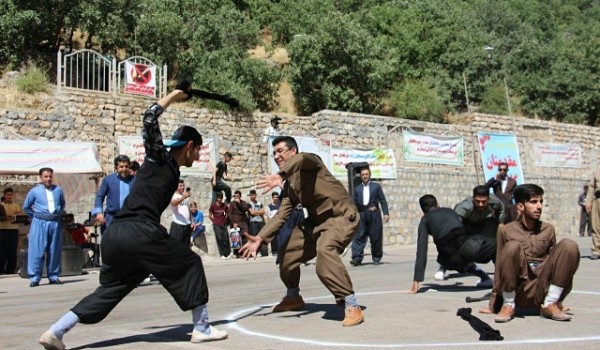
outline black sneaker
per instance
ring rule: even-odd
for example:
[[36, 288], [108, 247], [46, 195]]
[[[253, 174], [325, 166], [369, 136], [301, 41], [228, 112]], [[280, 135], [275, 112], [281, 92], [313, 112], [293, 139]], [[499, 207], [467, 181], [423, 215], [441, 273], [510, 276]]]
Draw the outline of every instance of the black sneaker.
[[35, 287], [39, 286], [39, 282], [31, 282], [30, 285], [30, 287]]
[[55, 279], [57, 280], [50, 280], [49, 283], [50, 284], [60, 285], [64, 283], [59, 279]]

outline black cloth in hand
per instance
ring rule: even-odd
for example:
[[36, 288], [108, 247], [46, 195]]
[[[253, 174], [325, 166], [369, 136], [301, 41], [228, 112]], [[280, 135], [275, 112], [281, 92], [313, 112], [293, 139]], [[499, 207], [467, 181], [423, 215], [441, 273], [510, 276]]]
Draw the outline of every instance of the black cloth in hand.
[[468, 321], [472, 328], [480, 334], [479, 340], [486, 341], [492, 340], [499, 341], [504, 339], [498, 330], [494, 329], [486, 323], [477, 317], [471, 314], [472, 310], [471, 308], [460, 308], [457, 312], [457, 316], [459, 316], [464, 320]]
[[206, 99], [210, 99], [219, 101], [228, 104], [231, 108], [235, 108], [239, 107], [239, 101], [227, 94], [223, 95], [212, 93], [197, 89], [193, 89], [189, 91], [192, 96]]
[[184, 92], [188, 96], [184, 99], [186, 100], [190, 99], [192, 96], [191, 92], [190, 94], [191, 86], [191, 82], [188, 78], [184, 78], [184, 79], [177, 83], [176, 88], [178, 90], [180, 90]]

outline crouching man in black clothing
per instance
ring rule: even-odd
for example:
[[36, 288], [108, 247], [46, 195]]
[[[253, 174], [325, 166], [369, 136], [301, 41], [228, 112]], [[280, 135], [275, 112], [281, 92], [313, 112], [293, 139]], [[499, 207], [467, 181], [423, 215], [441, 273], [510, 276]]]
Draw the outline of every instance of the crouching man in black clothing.
[[177, 188], [180, 175], [179, 166], [190, 166], [198, 157], [203, 140], [197, 130], [189, 126], [182, 126], [176, 130], [170, 142], [163, 143], [158, 121], [159, 117], [172, 102], [187, 98], [194, 93], [189, 82], [185, 81], [177, 85], [177, 89], [154, 104], [145, 112], [143, 119], [143, 135], [146, 158], [136, 177], [136, 181], [122, 207], [103, 236], [102, 245], [103, 262], [99, 277], [100, 286], [91, 294], [84, 298], [44, 333], [38, 342], [47, 349], [64, 350], [63, 335], [78, 323], [91, 324], [97, 323], [104, 319], [118, 303], [150, 274], [154, 275], [171, 295], [182, 310], [192, 310], [193, 329], [191, 343], [226, 339], [228, 334], [209, 325], [206, 306], [209, 295], [201, 258], [185, 245], [170, 236], [164, 227], [160, 225], [160, 215], [169, 204]]
[[492, 287], [493, 281], [483, 270], [479, 269], [475, 263], [487, 263], [495, 258], [496, 248], [496, 243], [493, 238], [481, 235], [470, 235], [463, 225], [462, 220], [456, 212], [449, 208], [440, 208], [436, 198], [430, 193], [419, 198], [419, 203], [424, 215], [420, 222], [418, 230], [417, 250], [412, 287], [406, 294], [413, 294], [417, 293], [423, 280], [427, 261], [427, 255], [428, 235], [432, 236], [438, 252], [437, 262], [449, 269], [472, 273], [480, 277], [481, 281], [477, 283], [477, 287]]

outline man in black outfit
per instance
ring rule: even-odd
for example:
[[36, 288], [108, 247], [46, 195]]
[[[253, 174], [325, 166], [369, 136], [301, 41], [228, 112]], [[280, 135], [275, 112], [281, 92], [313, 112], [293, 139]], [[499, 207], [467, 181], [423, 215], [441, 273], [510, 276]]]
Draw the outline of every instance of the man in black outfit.
[[191, 343], [226, 339], [228, 334], [209, 325], [206, 306], [208, 299], [208, 289], [201, 259], [186, 246], [171, 237], [160, 223], [160, 216], [169, 204], [173, 194], [177, 188], [180, 175], [179, 166], [189, 166], [198, 159], [203, 137], [193, 127], [183, 126], [177, 129], [168, 145], [163, 143], [158, 118], [172, 102], [196, 95], [189, 82], [183, 81], [177, 85], [177, 89], [154, 104], [143, 114], [143, 135], [146, 158], [136, 177], [136, 181], [122, 208], [104, 234], [102, 239], [103, 261], [99, 278], [100, 286], [91, 294], [84, 298], [44, 333], [38, 342], [48, 349], [66, 349], [62, 339], [64, 334], [78, 323], [93, 324], [102, 321], [118, 303], [150, 274], [154, 275], [169, 292], [183, 311], [192, 310], [193, 329]]
[[232, 195], [231, 189], [229, 185], [222, 180], [229, 180], [228, 175], [227, 167], [227, 163], [232, 160], [232, 154], [229, 152], [225, 152], [223, 160], [217, 163], [215, 171], [211, 180], [212, 188], [212, 197], [211, 204], [216, 201], [216, 194], [222, 191], [226, 192], [225, 193], [226, 201], [227, 204], [231, 203]]
[[418, 235], [416, 259], [412, 286], [407, 294], [413, 294], [417, 293], [423, 280], [427, 261], [428, 235], [432, 236], [438, 252], [437, 262], [449, 269], [472, 273], [482, 278], [476, 287], [492, 287], [493, 281], [485, 272], [478, 268], [475, 262], [486, 263], [494, 259], [496, 252], [496, 239], [480, 234], [471, 235], [464, 226], [458, 214], [450, 208], [441, 208], [433, 195], [427, 193], [418, 200], [424, 215], [421, 220], [418, 229]]
[[[361, 183], [355, 187], [353, 199], [360, 213], [361, 222], [360, 227], [353, 240], [351, 245], [352, 253], [352, 258], [350, 262], [353, 266], [357, 266], [361, 264], [364, 256], [364, 250], [368, 239], [370, 240], [371, 248], [371, 257], [374, 264], [379, 266], [383, 254], [383, 222], [388, 222], [389, 220], [389, 213], [386, 199], [380, 184], [371, 181], [371, 170], [367, 167], [360, 170]], [[382, 211], [383, 213], [383, 221], [382, 223]]]

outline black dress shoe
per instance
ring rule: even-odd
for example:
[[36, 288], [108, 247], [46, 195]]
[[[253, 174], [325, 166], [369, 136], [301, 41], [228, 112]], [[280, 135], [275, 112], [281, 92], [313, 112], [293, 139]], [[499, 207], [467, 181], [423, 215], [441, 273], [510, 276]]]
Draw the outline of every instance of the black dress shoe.
[[354, 260], [354, 259], [350, 261], [350, 264], [354, 266], [358, 266], [362, 264], [362, 262], [358, 260]]
[[53, 280], [49, 281], [49, 284], [55, 284], [59, 285], [64, 283], [59, 279], [55, 279], [57, 280]]
[[39, 286], [39, 282], [31, 282], [30, 285], [30, 287], [35, 287]]

